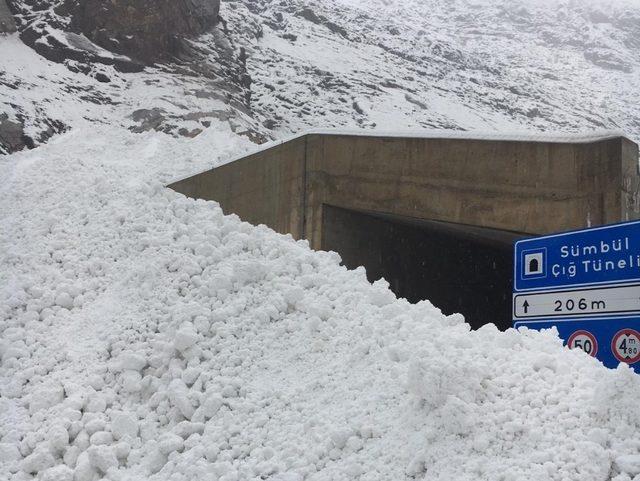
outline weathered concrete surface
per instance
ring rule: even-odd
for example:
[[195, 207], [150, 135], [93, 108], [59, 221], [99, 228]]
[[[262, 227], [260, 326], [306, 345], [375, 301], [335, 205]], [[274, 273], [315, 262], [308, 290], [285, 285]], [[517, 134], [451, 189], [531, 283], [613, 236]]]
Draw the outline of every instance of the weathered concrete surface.
[[532, 234], [542, 234], [639, 218], [638, 146], [626, 138], [618, 137], [589, 142], [489, 140], [451, 138], [387, 137], [329, 134], [309, 134], [226, 165], [170, 185], [173, 189], [193, 197], [218, 200], [227, 213], [236, 213], [246, 221], [265, 224], [280, 232], [309, 240], [313, 248], [322, 249], [323, 205], [376, 212]]
[[310, 135], [308, 139], [307, 176], [308, 199], [305, 231], [314, 248], [320, 248], [322, 244], [321, 220], [323, 203], [346, 208], [378, 211], [419, 218], [479, 226], [525, 233], [540, 234], [614, 222], [638, 217], [638, 210], [633, 200], [638, 192], [637, 146], [622, 137], [591, 143], [553, 143], [448, 139], [388, 138]]
[[12, 14], [9, 9], [5, 0], [0, 0], [0, 33], [11, 33], [16, 31], [16, 25]]
[[299, 138], [268, 150], [256, 153], [234, 162], [172, 184], [169, 187], [190, 197], [218, 201], [226, 213], [236, 213], [241, 219], [254, 224], [264, 224], [281, 233], [290, 233], [297, 239], [304, 237], [302, 230], [304, 205], [304, 165], [306, 138]]

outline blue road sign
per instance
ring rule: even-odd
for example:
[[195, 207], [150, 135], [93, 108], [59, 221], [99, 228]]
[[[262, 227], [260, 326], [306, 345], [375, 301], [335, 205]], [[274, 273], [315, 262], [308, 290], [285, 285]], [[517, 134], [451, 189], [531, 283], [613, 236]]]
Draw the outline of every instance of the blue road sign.
[[588, 286], [611, 283], [617, 284], [635, 281], [640, 281], [640, 221], [625, 223], [522, 240], [515, 242], [515, 261], [514, 284], [516, 291], [555, 289], [565, 287]]
[[557, 328], [560, 336], [570, 348], [579, 348], [603, 362], [609, 368], [623, 361], [640, 373], [640, 220], [522, 240], [515, 242], [513, 314], [514, 326], [534, 329]]

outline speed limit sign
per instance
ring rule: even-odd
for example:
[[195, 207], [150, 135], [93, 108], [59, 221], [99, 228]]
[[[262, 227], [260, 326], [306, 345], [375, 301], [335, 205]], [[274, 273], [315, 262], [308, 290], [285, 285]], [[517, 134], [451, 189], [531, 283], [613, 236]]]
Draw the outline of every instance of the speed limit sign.
[[597, 356], [598, 348], [598, 344], [596, 339], [594, 335], [588, 331], [584, 330], [578, 330], [573, 333], [569, 338], [567, 342], [567, 346], [571, 349], [581, 349], [588, 354], [593, 357]]
[[640, 360], [640, 334], [637, 330], [627, 328], [617, 332], [613, 338], [611, 346], [614, 355], [618, 361], [627, 363], [628, 364], [633, 364]]

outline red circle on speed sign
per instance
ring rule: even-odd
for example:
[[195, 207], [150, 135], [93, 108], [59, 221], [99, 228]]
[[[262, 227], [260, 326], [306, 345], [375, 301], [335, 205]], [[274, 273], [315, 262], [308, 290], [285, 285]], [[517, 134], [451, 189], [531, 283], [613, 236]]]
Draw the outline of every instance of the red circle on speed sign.
[[567, 346], [571, 349], [577, 348], [582, 350], [594, 358], [597, 354], [598, 348], [598, 343], [594, 335], [588, 331], [584, 330], [578, 330], [573, 333], [569, 338], [567, 342]]
[[619, 361], [629, 364], [633, 364], [639, 360], [640, 360], [640, 333], [635, 330], [626, 328], [619, 331], [614, 336], [611, 344], [611, 348], [614, 355]]

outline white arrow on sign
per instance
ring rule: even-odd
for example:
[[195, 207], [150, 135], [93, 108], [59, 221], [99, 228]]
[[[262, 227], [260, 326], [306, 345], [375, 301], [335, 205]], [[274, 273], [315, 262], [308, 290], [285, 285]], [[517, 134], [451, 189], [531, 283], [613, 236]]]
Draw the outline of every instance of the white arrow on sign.
[[514, 294], [513, 302], [514, 318], [535, 318], [572, 317], [586, 315], [590, 317], [602, 315], [640, 313], [640, 284], [623, 286], [609, 286], [600, 288], [547, 292], [549, 291], [523, 294]]

